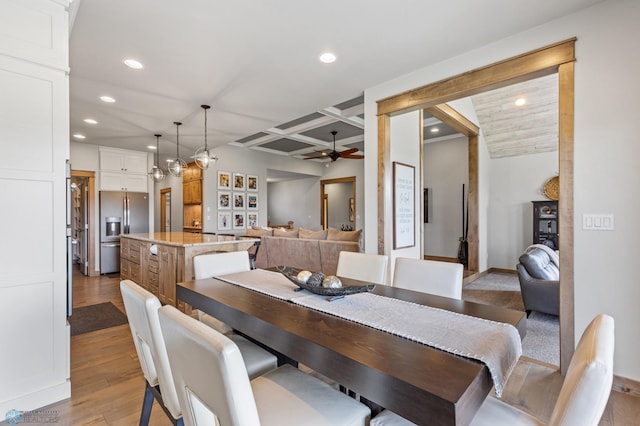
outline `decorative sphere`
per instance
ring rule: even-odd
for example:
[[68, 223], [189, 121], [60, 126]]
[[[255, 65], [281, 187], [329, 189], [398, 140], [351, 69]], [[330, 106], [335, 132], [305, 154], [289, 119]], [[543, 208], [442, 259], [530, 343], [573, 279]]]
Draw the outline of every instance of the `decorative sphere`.
[[297, 281], [301, 283], [307, 283], [312, 274], [311, 272], [306, 270], [303, 270], [299, 272], [296, 277]]
[[308, 285], [317, 286], [321, 286], [324, 278], [325, 278], [325, 275], [321, 272], [315, 272], [308, 278], [307, 283]]
[[322, 282], [322, 287], [327, 288], [340, 288], [342, 287], [342, 283], [340, 279], [336, 276], [332, 275], [329, 275], [324, 278]]

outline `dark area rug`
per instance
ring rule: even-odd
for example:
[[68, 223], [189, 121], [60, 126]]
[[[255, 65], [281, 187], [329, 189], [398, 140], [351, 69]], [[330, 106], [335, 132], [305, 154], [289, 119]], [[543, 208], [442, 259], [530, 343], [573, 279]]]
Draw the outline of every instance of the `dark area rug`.
[[68, 318], [71, 326], [71, 336], [73, 336], [102, 329], [122, 325], [128, 323], [126, 315], [119, 310], [113, 303], [109, 302], [102, 303], [73, 309], [72, 316]]

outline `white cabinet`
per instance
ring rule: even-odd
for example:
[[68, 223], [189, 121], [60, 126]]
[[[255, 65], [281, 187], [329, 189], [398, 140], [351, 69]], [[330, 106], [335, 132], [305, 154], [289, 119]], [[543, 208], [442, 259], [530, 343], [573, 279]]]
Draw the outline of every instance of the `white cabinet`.
[[120, 150], [100, 148], [100, 170], [116, 171], [128, 173], [132, 173], [147, 174], [147, 154], [142, 152]]
[[100, 190], [139, 192], [148, 192], [147, 154], [143, 152], [132, 151], [101, 147], [100, 150]]
[[120, 172], [100, 171], [100, 190], [117, 191], [140, 192], [148, 192], [148, 179], [147, 175], [133, 174], [129, 174]]

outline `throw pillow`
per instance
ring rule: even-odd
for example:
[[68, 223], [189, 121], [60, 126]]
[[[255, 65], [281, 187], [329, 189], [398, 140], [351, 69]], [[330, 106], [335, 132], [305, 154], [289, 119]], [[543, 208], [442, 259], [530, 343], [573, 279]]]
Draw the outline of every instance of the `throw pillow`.
[[287, 230], [283, 228], [274, 228], [273, 232], [273, 236], [276, 237], [298, 238], [299, 234], [298, 230], [297, 229], [291, 230]]
[[299, 238], [304, 239], [326, 240], [327, 238], [327, 230], [312, 231], [312, 230], [307, 229], [303, 228], [299, 228]]
[[344, 241], [359, 242], [362, 230], [350, 231], [343, 231], [332, 228], [328, 228], [327, 240], [338, 241]]

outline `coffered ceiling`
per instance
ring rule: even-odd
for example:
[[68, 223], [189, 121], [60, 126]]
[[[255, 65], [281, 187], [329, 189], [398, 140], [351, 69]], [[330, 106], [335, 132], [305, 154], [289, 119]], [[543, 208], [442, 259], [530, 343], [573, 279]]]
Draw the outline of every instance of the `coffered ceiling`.
[[[155, 144], [154, 133], [161, 133], [160, 148], [162, 158], [175, 155], [176, 144], [175, 120], [184, 123], [180, 130], [181, 157], [188, 158], [204, 141], [204, 115], [200, 105], [209, 103], [207, 139], [211, 147], [228, 144], [301, 158], [332, 146], [330, 130], [337, 130], [337, 149], [363, 148], [362, 94], [365, 89], [527, 29], [596, 3], [600, 0], [542, 0], [535, 2], [515, 2], [511, 0], [444, 2], [402, 0], [398, 3], [379, 0], [352, 2], [329, 0], [319, 3], [280, 0], [231, 2], [204, 0], [108, 0], [74, 0], [71, 11], [70, 64], [70, 133], [86, 137], [78, 142], [146, 151]], [[332, 65], [319, 62], [318, 56], [328, 50], [338, 57]], [[122, 64], [125, 58], [135, 58], [145, 66], [141, 69], [130, 69]], [[111, 95], [117, 102], [108, 104], [98, 100], [101, 95]], [[96, 120], [97, 125], [84, 122], [87, 117]], [[510, 152], [505, 142], [498, 151]], [[425, 16], [439, 17], [426, 23]]]

